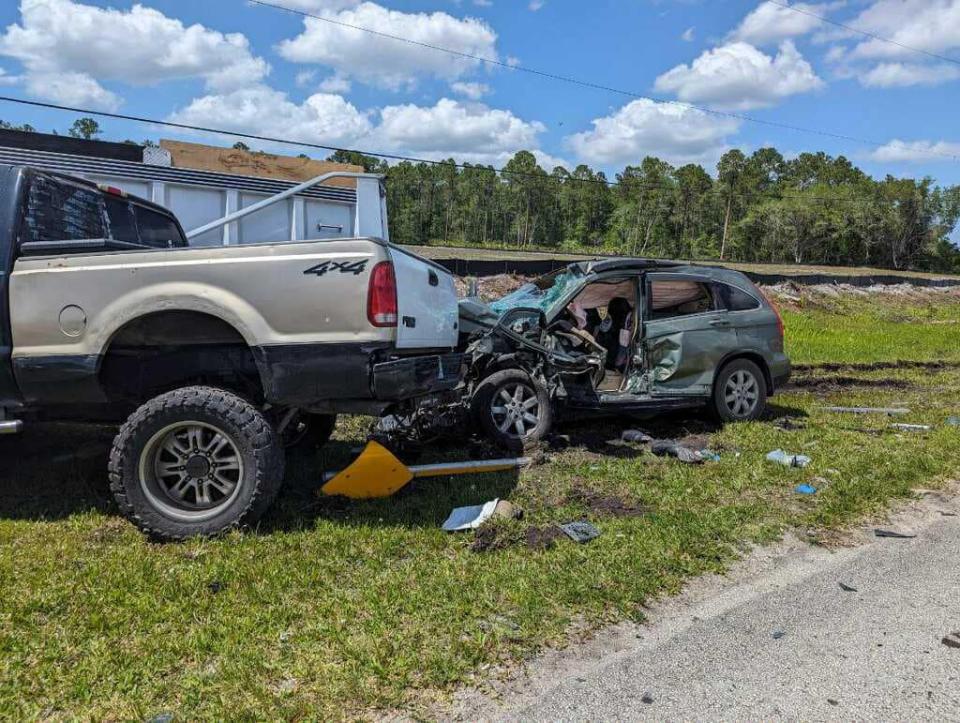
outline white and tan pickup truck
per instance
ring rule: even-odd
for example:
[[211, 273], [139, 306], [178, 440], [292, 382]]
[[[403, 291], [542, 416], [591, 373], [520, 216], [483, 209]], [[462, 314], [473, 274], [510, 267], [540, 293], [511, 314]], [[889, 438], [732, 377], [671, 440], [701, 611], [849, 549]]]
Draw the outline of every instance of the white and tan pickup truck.
[[457, 353], [458, 313], [453, 277], [442, 268], [375, 237], [191, 248], [177, 219], [162, 206], [81, 180], [19, 166], [0, 166], [0, 305], [0, 431], [15, 432], [32, 419], [124, 421], [114, 443], [109, 468], [111, 488], [122, 511], [146, 533], [165, 540], [212, 534], [257, 520], [275, 496], [283, 479], [283, 434], [309, 423], [319, 438], [329, 437], [337, 412], [378, 414], [388, 408], [455, 388], [463, 358]]

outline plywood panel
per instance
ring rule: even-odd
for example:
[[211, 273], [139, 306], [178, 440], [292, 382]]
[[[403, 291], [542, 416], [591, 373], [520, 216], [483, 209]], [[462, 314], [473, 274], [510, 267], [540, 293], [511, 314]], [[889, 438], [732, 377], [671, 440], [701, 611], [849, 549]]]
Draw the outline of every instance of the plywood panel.
[[[246, 151], [161, 139], [160, 146], [171, 154], [174, 167], [298, 182], [302, 182], [331, 171], [363, 172], [363, 167], [301, 158]], [[355, 181], [351, 179], [334, 179], [324, 185], [355, 188]]]

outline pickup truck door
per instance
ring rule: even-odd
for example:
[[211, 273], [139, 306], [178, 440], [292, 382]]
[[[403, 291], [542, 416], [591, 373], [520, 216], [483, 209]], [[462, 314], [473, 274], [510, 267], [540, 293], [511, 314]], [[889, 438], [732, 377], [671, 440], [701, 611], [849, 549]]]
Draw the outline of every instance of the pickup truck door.
[[706, 278], [688, 274], [650, 273], [647, 277], [645, 288], [645, 319], [644, 342], [647, 365], [651, 372], [652, 397], [706, 397], [711, 395], [716, 368], [720, 362], [737, 343], [737, 336], [725, 310], [719, 309], [711, 281]]
[[398, 303], [397, 348], [401, 350], [412, 349], [448, 349], [456, 347], [459, 335], [458, 326], [459, 318], [458, 299], [453, 276], [441, 267], [391, 244], [390, 248], [396, 279]]

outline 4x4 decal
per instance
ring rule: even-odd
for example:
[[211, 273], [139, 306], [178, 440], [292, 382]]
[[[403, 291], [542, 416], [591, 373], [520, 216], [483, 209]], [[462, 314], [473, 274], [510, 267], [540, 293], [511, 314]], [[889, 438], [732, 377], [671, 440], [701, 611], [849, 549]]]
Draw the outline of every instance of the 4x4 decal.
[[326, 261], [316, 265], [304, 271], [304, 275], [313, 275], [321, 277], [330, 272], [351, 273], [357, 276], [364, 272], [368, 263], [367, 259], [359, 261]]

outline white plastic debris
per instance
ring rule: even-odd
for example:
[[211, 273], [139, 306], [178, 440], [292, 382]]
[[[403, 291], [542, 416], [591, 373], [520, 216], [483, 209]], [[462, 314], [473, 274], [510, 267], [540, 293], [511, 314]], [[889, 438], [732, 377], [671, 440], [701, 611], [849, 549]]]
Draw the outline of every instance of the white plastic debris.
[[804, 468], [812, 461], [810, 457], [800, 454], [789, 454], [783, 450], [778, 449], [769, 453], [766, 457], [767, 460], [773, 462], [789, 467]]
[[492, 517], [500, 500], [495, 499], [482, 505], [455, 508], [443, 524], [441, 529], [450, 532], [470, 530], [479, 528], [482, 524]]

